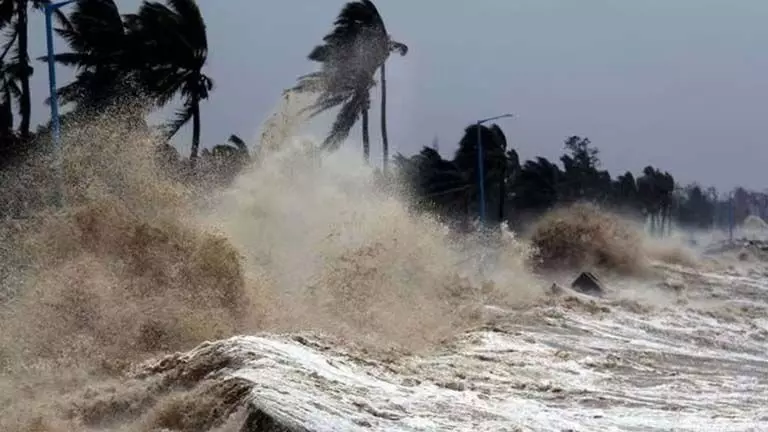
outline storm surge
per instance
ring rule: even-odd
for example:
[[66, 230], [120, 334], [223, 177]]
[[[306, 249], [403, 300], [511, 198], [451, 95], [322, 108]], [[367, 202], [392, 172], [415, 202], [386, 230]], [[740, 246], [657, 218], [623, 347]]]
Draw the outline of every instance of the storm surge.
[[[49, 399], [50, 394], [123, 374], [137, 361], [235, 335], [269, 331], [315, 330], [374, 347], [422, 350], [478, 322], [489, 299], [512, 306], [534, 301], [538, 287], [526, 269], [526, 248], [509, 233], [502, 239], [504, 253], [493, 257], [501, 271], [481, 276], [473, 262], [481, 258], [480, 243], [458, 240], [429, 215], [415, 215], [398, 195], [374, 182], [371, 168], [364, 166], [354, 152], [341, 152], [318, 159], [314, 140], [299, 137], [295, 101], [286, 98], [263, 130], [258, 163], [246, 168], [233, 184], [224, 190], [183, 181], [167, 174], [161, 158], [156, 157], [156, 141], [149, 133], [130, 128], [116, 112], [80, 124], [65, 133], [63, 207], [28, 211], [25, 218], [5, 223], [3, 299], [0, 356], [3, 367], [3, 430], [16, 430], [42, 418], [68, 418], [63, 402]], [[5, 180], [16, 201], [41, 202], [52, 196], [56, 185], [44, 157], [29, 160]], [[65, 428], [87, 428], [88, 422], [77, 415]]]
[[[4, 222], [0, 298], [0, 429], [7, 431], [171, 431], [494, 430], [577, 430], [664, 429], [718, 424], [719, 430], [743, 430], [747, 422], [766, 422], [755, 414], [765, 398], [766, 359], [759, 348], [768, 333], [760, 314], [766, 310], [760, 268], [706, 262], [679, 245], [647, 239], [638, 227], [598, 207], [581, 204], [552, 213], [521, 237], [502, 227], [480, 234], [455, 234], [429, 213], [416, 213], [390, 181], [382, 181], [350, 146], [330, 155], [316, 151], [317, 140], [301, 134], [303, 101], [287, 95], [261, 132], [257, 160], [223, 188], [169, 176], [151, 133], [128, 125], [119, 112], [110, 112], [65, 131], [63, 207], [32, 206], [49, 198], [57, 186], [44, 158], [33, 158], [4, 178], [6, 202], [27, 203], [25, 217]], [[599, 271], [606, 285], [605, 296], [596, 299], [571, 290], [563, 279], [584, 270]], [[711, 399], [694, 401], [689, 396], [706, 388]], [[722, 372], [707, 375], [705, 365], [721, 364]], [[554, 280], [566, 287], [556, 293], [548, 290]]]

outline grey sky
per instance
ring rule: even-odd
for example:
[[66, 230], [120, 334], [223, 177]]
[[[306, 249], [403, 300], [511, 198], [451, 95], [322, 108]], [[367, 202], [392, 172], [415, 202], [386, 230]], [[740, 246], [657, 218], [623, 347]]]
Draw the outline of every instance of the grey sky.
[[[768, 0], [379, 0], [377, 4], [392, 35], [410, 46], [408, 57], [393, 56], [388, 64], [390, 142], [395, 151], [411, 155], [438, 135], [442, 154], [451, 156], [465, 126], [475, 119], [510, 111], [520, 117], [500, 123], [523, 159], [541, 155], [554, 158], [561, 154], [564, 137], [575, 134], [589, 137], [600, 148], [603, 164], [615, 174], [628, 169], [637, 173], [648, 163], [673, 173], [683, 183], [694, 180], [724, 188], [741, 185], [762, 189], [768, 182], [766, 174], [768, 123], [764, 121], [768, 96]], [[203, 143], [208, 146], [224, 141], [233, 132], [253, 141], [263, 119], [271, 112], [283, 88], [291, 86], [297, 77], [314, 67], [304, 57], [329, 29], [344, 0], [200, 0], [209, 27], [210, 65], [207, 72], [216, 80], [217, 88], [203, 108]], [[37, 64], [33, 97], [38, 101], [45, 97], [47, 77], [44, 64]], [[378, 107], [374, 100], [372, 131], [373, 153], [379, 155]], [[37, 18], [36, 25], [35, 56], [44, 53], [42, 19]], [[138, 0], [121, 0], [122, 12], [127, 13], [136, 9]], [[45, 106], [35, 105], [38, 120], [48, 115]], [[180, 148], [188, 148], [188, 130], [178, 140]], [[61, 81], [71, 75], [59, 67]], [[360, 134], [356, 127], [351, 138], [357, 142]]]

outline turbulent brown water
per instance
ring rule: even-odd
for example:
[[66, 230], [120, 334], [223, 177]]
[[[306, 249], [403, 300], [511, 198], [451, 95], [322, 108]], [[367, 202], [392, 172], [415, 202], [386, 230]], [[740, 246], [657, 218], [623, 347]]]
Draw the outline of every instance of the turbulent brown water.
[[[33, 213], [30, 218], [3, 225], [3, 298], [0, 313], [0, 431], [405, 430], [703, 430], [714, 424], [718, 430], [744, 430], [766, 422], [757, 408], [765, 403], [765, 358], [760, 349], [768, 333], [760, 263], [730, 269], [723, 263], [697, 261], [679, 247], [651, 242], [630, 225], [589, 206], [563, 210], [538, 226], [531, 238], [541, 252], [564, 251], [585, 257], [577, 266], [603, 266], [609, 290], [604, 299], [591, 299], [569, 291], [555, 296], [545, 289], [555, 280], [571, 278], [574, 272], [535, 274], [543, 260], [564, 259], [555, 253], [534, 255], [530, 243], [504, 230], [490, 237], [458, 237], [429, 216], [414, 214], [392, 188], [383, 188], [353, 150], [319, 158], [311, 139], [299, 138], [302, 119], [296, 114], [304, 102], [288, 96], [263, 130], [259, 164], [248, 168], [227, 189], [189, 187], [167, 176], [152, 154], [153, 139], [111, 117], [82, 124], [67, 134], [65, 206], [61, 211]], [[50, 192], [45, 169], [27, 169], [10, 181], [18, 196]], [[708, 398], [691, 399], [696, 392], [707, 392]]]

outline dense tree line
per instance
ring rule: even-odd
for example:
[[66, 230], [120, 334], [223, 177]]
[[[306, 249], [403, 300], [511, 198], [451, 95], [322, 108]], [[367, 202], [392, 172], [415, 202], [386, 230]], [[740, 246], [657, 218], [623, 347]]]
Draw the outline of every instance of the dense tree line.
[[768, 213], [768, 195], [738, 188], [732, 196], [721, 197], [714, 188], [704, 189], [697, 184], [681, 187], [670, 173], [648, 165], [637, 175], [627, 172], [614, 178], [608, 171], [601, 169], [599, 150], [586, 137], [572, 136], [564, 140], [564, 152], [558, 163], [541, 157], [521, 162], [516, 150], [510, 146], [501, 128], [495, 124], [489, 127], [473, 125], [466, 128], [452, 159], [444, 159], [435, 148], [425, 147], [416, 156], [395, 155], [395, 163], [416, 205], [422, 209], [430, 210], [466, 228], [479, 214], [478, 127], [483, 128], [480, 132], [484, 170], [483, 182], [486, 193], [486, 221], [494, 223], [505, 222], [515, 227], [556, 207], [579, 201], [589, 201], [615, 210], [641, 221], [647, 221], [651, 232], [661, 236], [669, 233], [673, 225], [696, 229], [725, 228], [732, 222], [739, 225], [749, 214], [765, 217]]
[[[66, 43], [54, 58], [56, 63], [75, 70], [75, 78], [58, 89], [59, 102], [68, 112], [62, 116], [62, 124], [106, 111], [111, 105], [142, 101], [130, 110], [132, 127], [150, 128], [144, 119], [152, 112], [180, 100], [175, 116], [158, 129], [166, 139], [157, 150], [167, 166], [206, 180], [226, 183], [252, 159], [245, 142], [233, 134], [227, 143], [201, 150], [202, 107], [215, 87], [213, 79], [204, 73], [208, 55], [207, 29], [196, 0], [143, 1], [134, 13], [121, 13], [116, 0], [78, 0], [55, 14], [57, 35]], [[768, 197], [764, 194], [739, 189], [725, 196], [697, 185], [679, 187], [670, 173], [648, 165], [637, 176], [629, 172], [614, 178], [600, 166], [599, 151], [586, 137], [572, 136], [564, 140], [565, 153], [557, 163], [542, 157], [522, 162], [498, 126], [468, 126], [452, 159], [444, 159], [435, 149], [427, 147], [411, 158], [398, 154], [393, 159], [416, 204], [467, 226], [478, 214], [477, 127], [482, 137], [487, 219], [493, 222], [507, 221], [514, 226], [556, 206], [584, 199], [607, 205], [635, 217], [647, 219], [654, 233], [669, 231], [673, 220], [680, 225], [703, 228], [737, 223], [751, 214], [767, 217]], [[362, 127], [363, 156], [368, 162], [370, 151], [369, 115], [371, 90], [377, 85], [381, 88], [381, 135], [385, 175], [390, 161], [386, 113], [386, 64], [392, 52], [405, 56], [409, 46], [392, 38], [377, 8], [370, 0], [356, 0], [343, 5], [324, 40], [310, 51], [307, 58], [319, 66], [318, 70], [300, 76], [291, 91], [316, 93], [317, 101], [306, 109], [312, 116], [338, 107], [338, 113], [322, 146], [329, 151], [339, 148], [359, 119]], [[32, 95], [29, 79], [35, 71], [29, 54], [29, 14], [39, 12], [49, 0], [0, 0], [0, 27], [6, 34], [0, 53], [0, 168], [44, 148], [50, 127], [45, 124], [31, 131]], [[192, 124], [192, 139], [190, 155], [180, 155], [168, 141], [186, 124]], [[46, 57], [36, 59], [45, 64]]]

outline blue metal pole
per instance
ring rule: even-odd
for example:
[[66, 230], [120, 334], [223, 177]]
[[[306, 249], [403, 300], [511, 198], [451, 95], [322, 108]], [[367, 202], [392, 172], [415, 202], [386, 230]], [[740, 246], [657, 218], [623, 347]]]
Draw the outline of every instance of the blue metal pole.
[[729, 198], [729, 209], [728, 213], [729, 231], [729, 242], [733, 243], [733, 238], [734, 216], [734, 205], [733, 194], [731, 194]]
[[45, 4], [44, 10], [45, 20], [47, 52], [51, 114], [51, 133], [53, 149], [54, 163], [54, 169], [56, 177], [55, 198], [56, 205], [60, 207], [62, 203], [62, 183], [63, 179], [62, 160], [62, 152], [60, 138], [60, 121], [59, 117], [55, 65], [54, 60], [53, 14], [55, 10], [77, 0], [69, 0], [61, 2]]
[[481, 132], [482, 123], [479, 121], [476, 125], [477, 129], [477, 148], [479, 195], [479, 215], [481, 224], [485, 222], [485, 199], [484, 176], [484, 162], [482, 140], [482, 130]]
[[498, 119], [512, 117], [512, 114], [505, 114], [476, 121], [477, 131], [477, 147], [479, 196], [479, 215], [481, 223], [485, 223], [485, 199], [484, 176], [484, 160], [481, 125], [487, 122]]
[[62, 189], [61, 185], [62, 179], [60, 131], [59, 129], [58, 106], [56, 87], [53, 41], [53, 29], [52, 16], [54, 8], [53, 4], [46, 4], [44, 10], [46, 31], [47, 53], [49, 76], [50, 106], [51, 108], [51, 134], [53, 149], [53, 155], [54, 173], [56, 177], [55, 184], [54, 200], [56, 205], [60, 207], [62, 203]]

